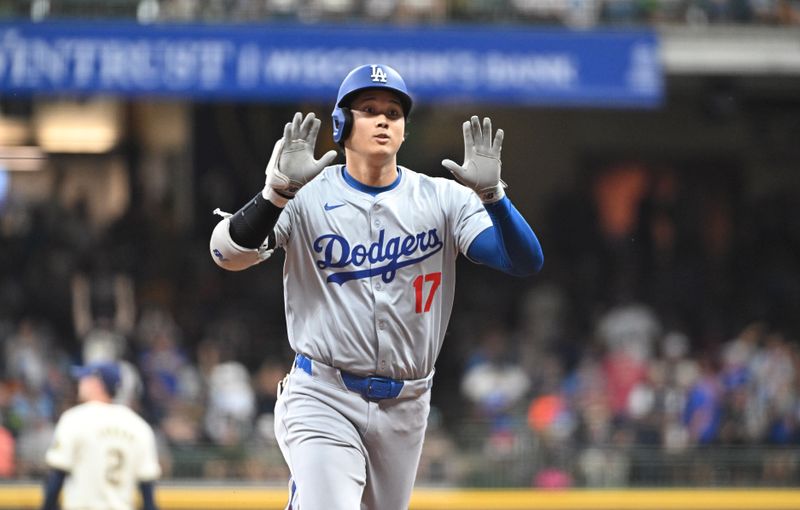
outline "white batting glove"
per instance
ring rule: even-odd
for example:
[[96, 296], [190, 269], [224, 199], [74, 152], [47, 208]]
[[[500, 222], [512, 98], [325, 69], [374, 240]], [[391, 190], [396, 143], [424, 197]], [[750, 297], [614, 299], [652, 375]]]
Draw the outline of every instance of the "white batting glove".
[[472, 116], [470, 120], [463, 123], [463, 131], [465, 147], [464, 164], [460, 165], [449, 159], [442, 160], [442, 165], [449, 170], [460, 183], [474, 190], [478, 195], [483, 203], [495, 203], [505, 196], [504, 188], [506, 184], [500, 179], [501, 169], [501, 162], [500, 157], [504, 133], [502, 129], [497, 129], [493, 142], [491, 135], [491, 120], [488, 116], [483, 119], [482, 127], [478, 116]]
[[277, 206], [284, 207], [288, 201], [294, 197], [298, 190], [316, 176], [322, 169], [330, 164], [336, 158], [336, 151], [330, 150], [318, 160], [314, 158], [314, 149], [321, 122], [313, 113], [308, 113], [304, 119], [301, 113], [297, 112], [292, 121], [285, 126], [283, 138], [276, 143], [266, 170], [266, 181], [263, 196]]

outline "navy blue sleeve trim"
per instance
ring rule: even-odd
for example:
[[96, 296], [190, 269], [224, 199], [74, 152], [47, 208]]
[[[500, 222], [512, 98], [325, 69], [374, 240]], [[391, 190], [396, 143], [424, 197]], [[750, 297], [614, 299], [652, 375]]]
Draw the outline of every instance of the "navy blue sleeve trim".
[[140, 482], [139, 487], [142, 498], [142, 504], [143, 510], [159, 510], [155, 502], [154, 494], [155, 492], [155, 483], [152, 481], [147, 481], [145, 482]]
[[471, 260], [515, 276], [526, 276], [534, 274], [540, 271], [544, 260], [542, 248], [534, 232], [508, 198], [505, 197], [499, 201], [491, 204], [485, 204], [485, 208], [490, 216], [493, 226], [486, 229], [473, 240], [467, 252], [467, 257]]
[[67, 472], [57, 469], [53, 469], [49, 471], [45, 480], [44, 491], [44, 500], [41, 509], [44, 510], [55, 510], [59, 509], [58, 500]]

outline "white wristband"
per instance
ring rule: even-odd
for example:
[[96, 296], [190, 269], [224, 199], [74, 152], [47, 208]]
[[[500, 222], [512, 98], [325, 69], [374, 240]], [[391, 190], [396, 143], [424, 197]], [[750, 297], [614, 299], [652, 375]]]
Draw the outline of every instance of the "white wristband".
[[290, 199], [286, 197], [277, 192], [275, 189], [269, 186], [265, 186], [262, 191], [263, 198], [271, 202], [275, 206], [280, 208], [284, 208]]
[[496, 186], [477, 191], [477, 193], [483, 203], [487, 204], [496, 202], [502, 199], [505, 195], [504, 189], [507, 185], [501, 180]]

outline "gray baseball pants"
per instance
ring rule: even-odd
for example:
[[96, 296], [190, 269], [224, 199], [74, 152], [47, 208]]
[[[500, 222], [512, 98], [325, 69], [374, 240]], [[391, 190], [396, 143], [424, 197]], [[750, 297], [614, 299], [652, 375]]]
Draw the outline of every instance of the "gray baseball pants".
[[292, 474], [288, 510], [407, 510], [421, 453], [430, 405], [430, 390], [425, 390], [412, 397], [369, 401], [360, 394], [347, 389], [337, 370], [314, 362], [313, 376], [295, 366], [285, 380], [275, 408], [275, 431], [279, 446]]

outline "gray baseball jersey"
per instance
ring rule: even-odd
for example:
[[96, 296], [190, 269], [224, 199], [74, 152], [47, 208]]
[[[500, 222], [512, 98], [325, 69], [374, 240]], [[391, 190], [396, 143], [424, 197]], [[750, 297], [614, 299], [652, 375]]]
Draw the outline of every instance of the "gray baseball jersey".
[[355, 188], [344, 179], [341, 164], [326, 168], [288, 203], [275, 228], [277, 245], [285, 248], [284, 289], [289, 341], [294, 350], [320, 362], [361, 375], [375, 374], [398, 379], [421, 379], [431, 373], [440, 350], [452, 309], [455, 285], [455, 264], [459, 252], [464, 253], [477, 235], [493, 224], [474, 192], [451, 180], [431, 177], [400, 167], [400, 179], [396, 186], [375, 196]]
[[69, 473], [64, 489], [63, 509], [68, 510], [131, 510], [135, 508], [134, 499], [138, 482], [155, 480], [160, 476], [161, 470], [158, 462], [155, 439], [152, 428], [135, 412], [122, 405], [97, 402], [86, 402], [64, 412], [56, 425], [53, 441], [46, 454], [46, 461], [49, 466]]
[[[284, 286], [288, 334], [292, 348], [303, 356], [286, 380], [275, 409], [276, 436], [293, 477], [288, 508], [295, 510], [402, 510], [408, 506], [423, 443], [430, 401], [430, 380], [451, 313], [455, 286], [455, 266], [458, 253], [465, 253], [476, 236], [493, 224], [475, 193], [453, 181], [425, 176], [400, 166], [400, 177], [395, 186], [374, 195], [347, 181], [340, 165], [326, 168], [288, 203], [274, 228], [277, 244], [285, 249]], [[376, 375], [405, 380], [400, 398], [372, 401], [348, 389], [341, 371], [363, 376]]]

